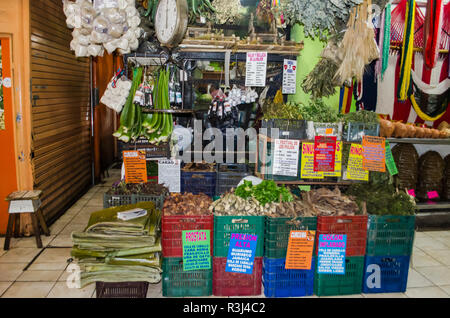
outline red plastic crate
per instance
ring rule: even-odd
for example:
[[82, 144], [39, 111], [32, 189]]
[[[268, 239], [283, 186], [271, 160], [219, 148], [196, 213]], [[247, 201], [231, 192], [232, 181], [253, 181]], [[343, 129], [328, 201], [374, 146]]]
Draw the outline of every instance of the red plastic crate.
[[189, 230], [210, 230], [210, 241], [211, 257], [213, 254], [214, 224], [214, 215], [203, 216], [187, 216], [181, 215], [179, 216], [162, 216], [162, 223], [161, 240], [163, 257], [183, 257], [182, 240], [182, 231]]
[[356, 216], [318, 216], [316, 236], [316, 255], [318, 255], [318, 243], [320, 234], [347, 234], [347, 241], [346, 256], [361, 256], [365, 255], [367, 236], [367, 229], [368, 215], [358, 215]]
[[227, 257], [213, 257], [213, 296], [259, 296], [262, 292], [262, 271], [263, 257], [255, 257], [254, 262], [253, 270], [252, 274], [235, 273], [225, 272]]

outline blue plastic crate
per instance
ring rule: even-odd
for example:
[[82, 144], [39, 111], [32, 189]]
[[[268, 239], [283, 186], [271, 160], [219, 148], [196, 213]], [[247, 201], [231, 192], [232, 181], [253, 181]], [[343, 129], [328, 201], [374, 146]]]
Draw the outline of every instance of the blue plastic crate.
[[285, 258], [279, 259], [270, 259], [265, 257], [263, 264], [263, 277], [264, 293], [266, 297], [296, 297], [313, 295], [314, 285], [315, 257], [312, 258], [311, 266], [311, 270], [305, 270], [285, 269]]
[[181, 192], [188, 192], [196, 194], [204, 193], [211, 197], [215, 196], [216, 182], [216, 172], [193, 172], [181, 171]]
[[410, 256], [366, 256], [365, 259], [363, 286], [363, 293], [386, 293], [405, 292], [407, 285], [409, 266], [410, 260]]

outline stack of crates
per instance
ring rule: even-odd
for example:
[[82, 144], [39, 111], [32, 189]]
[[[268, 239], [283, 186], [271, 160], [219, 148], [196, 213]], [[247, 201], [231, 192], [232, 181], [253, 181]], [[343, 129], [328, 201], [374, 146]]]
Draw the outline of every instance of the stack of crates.
[[211, 198], [215, 196], [216, 184], [216, 179], [217, 173], [216, 171], [208, 172], [201, 172], [185, 171], [181, 170], [181, 193], [188, 192], [195, 194], [199, 194], [203, 193], [211, 197]]
[[347, 235], [347, 243], [345, 265], [345, 274], [317, 274], [318, 260], [316, 262], [316, 267], [314, 287], [314, 293], [319, 296], [333, 296], [353, 294], [360, 294], [362, 290], [362, 284], [364, 261], [367, 237], [367, 215], [358, 215], [354, 216], [318, 216], [316, 238], [316, 249], [315, 254], [318, 255], [318, 247], [319, 235], [324, 234], [343, 234]]
[[[213, 269], [213, 296], [256, 296], [261, 295], [262, 279], [262, 267], [264, 252], [264, 240], [265, 216], [214, 216], [214, 246]], [[257, 242], [254, 261], [252, 274], [225, 272], [231, 233], [257, 235]]]
[[299, 217], [295, 219], [284, 217], [277, 218], [267, 217], [266, 220], [264, 258], [263, 267], [263, 277], [264, 293], [266, 297], [296, 297], [313, 295], [315, 260], [313, 256], [310, 270], [289, 269], [285, 269], [286, 255], [288, 246], [290, 230], [308, 230], [315, 231], [317, 226], [317, 217]]
[[162, 215], [162, 229], [161, 238], [163, 259], [162, 270], [162, 294], [166, 297], [193, 297], [208, 296], [212, 295], [212, 278], [213, 274], [212, 265], [212, 256], [211, 259], [211, 265], [210, 269], [183, 271], [183, 264], [182, 231], [193, 230], [210, 230], [211, 245], [211, 257], [213, 253], [214, 221], [214, 215], [185, 216], [183, 215]]
[[404, 292], [406, 291], [410, 259], [412, 253], [415, 228], [415, 215], [405, 216], [388, 215], [386, 216], [370, 215], [368, 221], [367, 245], [364, 268], [363, 289], [363, 293], [385, 293]]
[[215, 195], [219, 196], [227, 192], [232, 188], [236, 188], [240, 181], [245, 177], [249, 175], [248, 170], [246, 164], [230, 164], [226, 163], [224, 164], [218, 164], [217, 167], [216, 188]]

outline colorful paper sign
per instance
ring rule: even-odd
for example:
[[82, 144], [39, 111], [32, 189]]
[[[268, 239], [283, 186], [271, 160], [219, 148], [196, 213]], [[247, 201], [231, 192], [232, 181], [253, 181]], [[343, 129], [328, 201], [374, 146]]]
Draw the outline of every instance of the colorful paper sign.
[[368, 181], [369, 177], [369, 171], [363, 169], [362, 145], [357, 144], [351, 144], [348, 162], [347, 166], [346, 179], [351, 180]]
[[210, 230], [192, 230], [188, 231], [182, 231], [183, 257], [183, 271], [207, 269], [211, 268], [210, 236]]
[[415, 198], [416, 197], [415, 192], [415, 190], [413, 189], [409, 189], [408, 192], [409, 195]]
[[158, 162], [158, 184], [164, 184], [169, 190], [169, 192], [181, 192], [181, 161], [178, 159], [159, 159]]
[[273, 175], [291, 176], [296, 177], [298, 176], [298, 165], [300, 144], [300, 140], [275, 139], [273, 166]]
[[311, 186], [309, 185], [300, 185], [299, 188], [300, 191], [304, 191], [307, 192], [311, 191]]
[[336, 142], [335, 163], [335, 167], [333, 172], [324, 172], [324, 176], [327, 177], [341, 177], [342, 175], [342, 148], [343, 146], [342, 141], [338, 141]]
[[283, 94], [295, 94], [296, 92], [296, 77], [297, 65], [297, 61], [295, 60], [284, 59], [283, 72], [282, 93]]
[[125, 174], [125, 183], [147, 183], [147, 174], [146, 155], [145, 151], [141, 150], [137, 150], [135, 151], [123, 151], [123, 158]]
[[386, 165], [390, 174], [393, 175], [394, 175], [398, 174], [398, 170], [395, 163], [389, 142], [388, 140], [385, 140], [385, 149]]
[[346, 249], [347, 235], [339, 234], [319, 234], [318, 251], [318, 262], [317, 273], [322, 274], [334, 274], [345, 275], [345, 261]]
[[311, 269], [311, 263], [314, 246], [315, 231], [300, 231], [294, 230], [290, 232], [287, 252], [286, 256], [285, 269], [302, 269], [307, 270]]
[[385, 155], [385, 138], [381, 137], [369, 136], [363, 136], [362, 144], [363, 150], [363, 169], [370, 171], [386, 172]]
[[320, 171], [327, 172], [334, 172], [335, 164], [335, 159], [336, 145], [337, 137], [333, 136], [315, 136], [314, 151], [314, 172]]
[[314, 169], [314, 143], [307, 143], [303, 142], [302, 145], [301, 168], [301, 178], [304, 179], [323, 179], [324, 177], [324, 173], [322, 172], [315, 172]]
[[267, 52], [247, 52], [246, 63], [246, 71], [245, 86], [250, 87], [264, 87], [266, 84], [267, 57]]
[[236, 233], [232, 233], [230, 239], [230, 243], [229, 247], [227, 260], [226, 267], [225, 271], [237, 273], [252, 274], [257, 243], [257, 235], [246, 234]]

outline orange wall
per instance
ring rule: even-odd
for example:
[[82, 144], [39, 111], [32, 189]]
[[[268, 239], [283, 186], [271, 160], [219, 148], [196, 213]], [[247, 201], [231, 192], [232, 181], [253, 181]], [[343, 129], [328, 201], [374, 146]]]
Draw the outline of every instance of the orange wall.
[[[19, 113], [22, 118], [20, 122], [13, 121], [14, 148], [4, 146], [0, 144], [1, 152], [5, 151], [12, 152], [15, 159], [15, 163], [16, 169], [11, 169], [11, 178], [15, 178], [18, 190], [33, 189], [33, 182], [30, 153], [31, 149], [31, 114], [30, 91], [30, 49], [29, 0], [0, 0], [0, 37], [11, 36], [12, 58], [12, 96], [13, 110], [12, 117], [14, 120]], [[5, 220], [7, 216], [5, 206], [4, 198], [0, 198], [0, 234], [5, 234]]]

